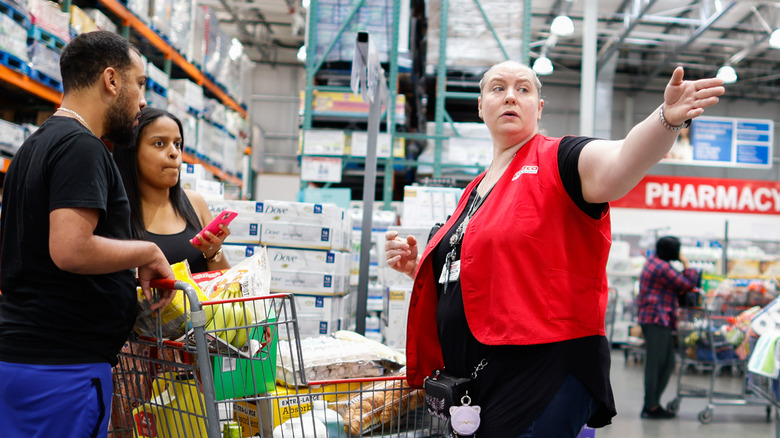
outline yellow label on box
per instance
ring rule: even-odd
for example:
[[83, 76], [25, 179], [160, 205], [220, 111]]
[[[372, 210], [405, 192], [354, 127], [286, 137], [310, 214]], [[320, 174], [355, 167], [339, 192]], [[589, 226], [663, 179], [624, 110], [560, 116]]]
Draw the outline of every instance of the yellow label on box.
[[314, 391], [310, 392], [308, 388], [295, 389], [277, 386], [275, 391], [266, 394], [258, 398], [244, 401], [238, 401], [234, 403], [233, 420], [241, 424], [244, 437], [254, 436], [260, 432], [261, 426], [266, 426], [266, 422], [270, 419], [272, 423], [262, 429], [270, 430], [291, 418], [295, 418], [311, 410], [311, 400], [323, 400], [323, 395]]
[[290, 388], [278, 385], [274, 391], [255, 398], [237, 401], [233, 405], [233, 420], [241, 424], [243, 437], [250, 437], [260, 434], [269, 436], [273, 428], [292, 418], [296, 418], [311, 410], [311, 400], [323, 400], [330, 403], [336, 401], [347, 400], [361, 390], [363, 384], [355, 381], [336, 384], [316, 386], [309, 388]]
[[389, 290], [389, 300], [392, 301], [404, 301], [406, 297], [406, 292], [404, 291], [395, 291], [391, 290], [390, 292]]

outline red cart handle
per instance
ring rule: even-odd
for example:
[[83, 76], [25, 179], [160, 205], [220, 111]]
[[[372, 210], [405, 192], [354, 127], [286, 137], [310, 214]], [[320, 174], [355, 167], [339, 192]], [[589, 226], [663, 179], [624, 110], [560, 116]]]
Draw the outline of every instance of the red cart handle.
[[155, 279], [150, 281], [150, 286], [153, 288], [172, 290], [176, 289], [175, 284], [177, 280], [175, 279]]

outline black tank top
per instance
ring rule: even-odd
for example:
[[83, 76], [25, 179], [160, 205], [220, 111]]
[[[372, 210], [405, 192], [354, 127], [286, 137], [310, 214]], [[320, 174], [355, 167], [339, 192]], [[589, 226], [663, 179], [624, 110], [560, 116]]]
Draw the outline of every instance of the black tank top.
[[200, 230], [188, 224], [182, 232], [174, 234], [164, 235], [157, 234], [147, 231], [147, 240], [157, 244], [164, 254], [170, 264], [178, 263], [186, 259], [188, 261], [191, 273], [195, 273], [208, 271], [207, 263], [202, 253], [190, 244], [189, 240], [193, 238]]

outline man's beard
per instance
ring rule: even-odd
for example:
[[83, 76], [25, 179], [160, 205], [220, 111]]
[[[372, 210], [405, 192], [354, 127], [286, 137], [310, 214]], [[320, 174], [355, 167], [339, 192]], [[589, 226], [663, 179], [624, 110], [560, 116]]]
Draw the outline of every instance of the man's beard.
[[107, 128], [104, 136], [113, 143], [123, 143], [129, 141], [133, 135], [133, 131], [137, 117], [137, 113], [128, 117], [127, 110], [129, 106], [129, 100], [124, 89], [122, 89], [119, 94], [117, 101], [113, 106], [109, 108], [107, 115]]

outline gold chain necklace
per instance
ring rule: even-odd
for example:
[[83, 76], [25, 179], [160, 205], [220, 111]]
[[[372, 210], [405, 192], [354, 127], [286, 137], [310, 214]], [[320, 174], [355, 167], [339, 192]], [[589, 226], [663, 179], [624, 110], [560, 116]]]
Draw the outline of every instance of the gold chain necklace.
[[74, 111], [70, 109], [64, 107], [60, 107], [57, 109], [71, 114], [72, 114], [94, 135], [96, 135], [90, 126], [81, 115]]

